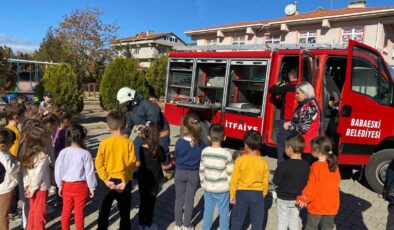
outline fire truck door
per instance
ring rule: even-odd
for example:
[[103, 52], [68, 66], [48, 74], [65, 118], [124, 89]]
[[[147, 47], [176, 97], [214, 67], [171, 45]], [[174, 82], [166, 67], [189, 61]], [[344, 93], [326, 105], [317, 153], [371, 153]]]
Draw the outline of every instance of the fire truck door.
[[337, 132], [339, 136], [339, 163], [343, 164], [362, 165], [367, 164], [370, 157], [381, 140], [385, 139], [385, 135], [393, 133], [391, 122], [392, 122], [392, 110], [390, 106], [392, 103], [393, 81], [387, 69], [387, 66], [378, 51], [361, 43], [350, 40], [347, 60], [346, 77], [339, 104], [339, 122]]
[[299, 76], [298, 80], [299, 82], [306, 81], [313, 85], [315, 88], [315, 74], [317, 69], [316, 58], [313, 54], [306, 50], [301, 49], [299, 55], [299, 65], [298, 76]]

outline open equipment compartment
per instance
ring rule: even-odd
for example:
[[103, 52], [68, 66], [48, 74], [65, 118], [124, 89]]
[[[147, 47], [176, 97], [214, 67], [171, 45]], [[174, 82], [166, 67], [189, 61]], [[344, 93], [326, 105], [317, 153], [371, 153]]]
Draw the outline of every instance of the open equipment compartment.
[[197, 61], [195, 86], [193, 96], [195, 96], [198, 103], [208, 105], [213, 105], [216, 107], [221, 107], [223, 99], [223, 95], [225, 80], [227, 62], [226, 60], [204, 59], [198, 59]]
[[264, 94], [265, 82], [268, 72], [268, 60], [231, 60], [230, 65], [229, 80], [228, 96], [225, 110], [238, 113], [246, 113], [253, 116], [257, 116], [261, 115], [262, 103]]
[[179, 101], [184, 101], [188, 100], [191, 96], [191, 91], [193, 74], [194, 60], [192, 59], [170, 59], [168, 74], [167, 90], [167, 99], [166, 97], [167, 102], [173, 103]]

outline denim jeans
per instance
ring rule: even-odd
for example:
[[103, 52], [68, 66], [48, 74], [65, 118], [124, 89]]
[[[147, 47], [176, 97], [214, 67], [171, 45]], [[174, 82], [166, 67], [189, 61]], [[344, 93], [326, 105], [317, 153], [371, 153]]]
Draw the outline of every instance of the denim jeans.
[[249, 209], [250, 215], [252, 230], [262, 230], [263, 228], [265, 208], [264, 203], [264, 199], [262, 191], [238, 190], [237, 189], [236, 198], [236, 203], [233, 208], [231, 222], [231, 230], [241, 230], [243, 226], [245, 218]]
[[293, 230], [297, 230], [299, 229], [298, 224], [299, 210], [297, 206], [296, 208], [295, 201], [296, 200], [283, 200], [278, 198], [277, 201], [277, 205], [278, 225], [278, 230], [286, 230], [288, 229]]
[[218, 210], [220, 219], [219, 224], [220, 222], [220, 229], [223, 230], [228, 230], [229, 228], [229, 192], [221, 193], [216, 193], [204, 192], [204, 205], [203, 226], [203, 230], [210, 230], [213, 222], [213, 216], [216, 205], [218, 205]]

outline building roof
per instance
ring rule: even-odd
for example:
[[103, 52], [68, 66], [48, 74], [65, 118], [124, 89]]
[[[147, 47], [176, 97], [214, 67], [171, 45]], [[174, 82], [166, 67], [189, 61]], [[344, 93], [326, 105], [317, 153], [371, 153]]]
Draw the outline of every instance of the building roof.
[[372, 8], [352, 8], [330, 9], [324, 9], [320, 8], [316, 10], [310, 12], [289, 16], [274, 19], [258, 21], [250, 22], [242, 22], [223, 25], [209, 27], [186, 31], [185, 33], [188, 34], [197, 33], [209, 30], [217, 30], [234, 28], [241, 27], [239, 28], [258, 26], [263, 26], [285, 22], [299, 20], [308, 20], [316, 18], [322, 18], [343, 17], [347, 15], [358, 14], [362, 15], [367, 14], [377, 13], [380, 11], [389, 11], [394, 13], [394, 7], [374, 7]]
[[148, 33], [148, 34], [144, 32], [139, 32], [141, 33], [136, 34], [136, 36], [123, 38], [117, 40], [118, 43], [129, 42], [139, 41], [146, 40], [151, 40], [156, 39], [162, 37], [166, 35], [172, 34], [171, 32], [155, 33]]

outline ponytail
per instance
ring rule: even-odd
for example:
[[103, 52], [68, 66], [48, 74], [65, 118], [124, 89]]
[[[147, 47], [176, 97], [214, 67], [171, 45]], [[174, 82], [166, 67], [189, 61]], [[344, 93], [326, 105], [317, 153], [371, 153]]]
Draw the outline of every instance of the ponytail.
[[140, 132], [140, 134], [145, 143], [148, 147], [150, 156], [155, 159], [159, 159], [160, 148], [159, 131], [159, 127], [158, 125], [147, 122]]
[[187, 128], [190, 133], [192, 137], [192, 141], [197, 144], [200, 143], [201, 139], [201, 131], [202, 129], [199, 117], [195, 114], [194, 113], [190, 113], [186, 115], [183, 122], [183, 126]]
[[77, 124], [73, 124], [69, 126], [66, 131], [66, 146], [70, 147], [72, 143], [74, 143], [78, 144], [81, 148], [85, 148], [84, 141], [85, 138], [87, 134], [87, 130], [81, 125]]
[[327, 164], [328, 162], [330, 172], [335, 172], [338, 166], [338, 160], [336, 155], [332, 153], [332, 151], [330, 151], [331, 153], [327, 156]]
[[323, 137], [318, 137], [314, 138], [311, 142], [312, 150], [314, 152], [319, 152], [319, 154], [323, 154], [326, 158], [327, 164], [328, 162], [328, 167], [330, 172], [334, 172], [337, 170], [338, 166], [338, 161], [337, 157], [333, 152], [332, 147], [332, 143], [330, 139], [328, 137], [322, 136]]

